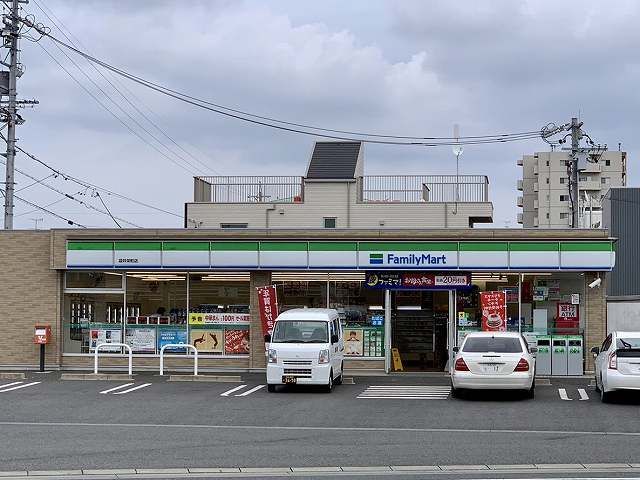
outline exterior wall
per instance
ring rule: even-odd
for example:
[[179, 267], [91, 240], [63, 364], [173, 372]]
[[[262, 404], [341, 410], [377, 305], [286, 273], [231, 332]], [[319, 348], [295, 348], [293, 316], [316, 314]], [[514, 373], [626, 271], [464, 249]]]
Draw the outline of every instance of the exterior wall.
[[[571, 223], [571, 211], [569, 201], [560, 201], [560, 195], [568, 195], [568, 176], [565, 162], [570, 159], [570, 154], [566, 152], [539, 152], [532, 155], [525, 155], [522, 159], [523, 167], [522, 179], [523, 186], [522, 195], [525, 200], [523, 207], [523, 228], [568, 228]], [[579, 189], [581, 208], [589, 205], [584, 200], [585, 192], [591, 197], [594, 210], [600, 207], [602, 198], [610, 187], [626, 185], [626, 152], [608, 151], [602, 154], [598, 164], [587, 164], [585, 170], [579, 173]], [[593, 211], [593, 223], [600, 220], [600, 211]], [[589, 222], [590, 217], [588, 211], [584, 216], [584, 221]], [[538, 201], [537, 209], [533, 204], [534, 199]], [[538, 187], [537, 193], [534, 189], [536, 182]], [[608, 160], [610, 165], [605, 165]], [[602, 183], [604, 178], [607, 183]]]
[[640, 296], [625, 301], [607, 301], [607, 334], [615, 330], [624, 331], [640, 331]]
[[587, 286], [598, 277], [598, 273], [588, 272], [584, 276], [585, 286], [586, 308], [585, 345], [585, 371], [594, 371], [594, 361], [593, 356], [589, 353], [592, 347], [601, 345], [606, 336], [607, 328], [607, 322], [606, 318], [607, 308], [606, 298], [605, 294], [606, 290], [607, 279], [605, 275], [599, 274], [602, 281], [601, 286], [594, 288], [590, 288]]
[[259, 301], [257, 291], [257, 287], [266, 286], [271, 285], [271, 272], [265, 271], [255, 271], [250, 273], [250, 310], [251, 314], [250, 341], [250, 347], [251, 351], [250, 360], [250, 368], [266, 368], [265, 343], [259, 311]]
[[3, 270], [2, 275], [3, 284], [0, 290], [0, 303], [2, 307], [0, 321], [0, 337], [2, 344], [0, 351], [0, 367], [34, 368], [39, 364], [39, 346], [32, 343], [35, 323], [51, 324], [52, 341], [46, 348], [46, 355], [45, 359], [47, 367], [57, 367], [62, 343], [60, 328], [60, 313], [61, 285], [59, 273], [51, 269], [51, 236], [49, 231], [0, 231], [0, 264]]

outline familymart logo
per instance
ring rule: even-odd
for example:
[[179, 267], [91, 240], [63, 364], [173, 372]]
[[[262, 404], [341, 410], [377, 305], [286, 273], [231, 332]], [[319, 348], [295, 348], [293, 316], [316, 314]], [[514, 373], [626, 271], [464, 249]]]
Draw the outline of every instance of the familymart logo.
[[425, 253], [417, 254], [413, 253], [400, 255], [396, 253], [386, 253], [386, 255], [382, 253], [369, 253], [369, 260], [371, 265], [376, 265], [389, 264], [415, 266], [438, 265], [447, 265], [447, 259], [445, 254], [438, 255], [424, 254]]

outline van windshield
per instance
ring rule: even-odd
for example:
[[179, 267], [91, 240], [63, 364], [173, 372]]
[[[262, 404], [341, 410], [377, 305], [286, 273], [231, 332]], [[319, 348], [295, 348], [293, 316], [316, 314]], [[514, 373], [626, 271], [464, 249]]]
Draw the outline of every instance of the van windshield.
[[328, 326], [327, 322], [315, 321], [280, 320], [276, 322], [272, 336], [272, 343], [328, 343]]

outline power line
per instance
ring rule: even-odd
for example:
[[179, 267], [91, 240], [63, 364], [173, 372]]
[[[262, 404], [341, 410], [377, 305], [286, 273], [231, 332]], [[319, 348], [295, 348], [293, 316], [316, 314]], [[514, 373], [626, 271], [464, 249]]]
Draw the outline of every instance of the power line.
[[[263, 126], [301, 134], [340, 140], [397, 145], [439, 146], [466, 144], [504, 143], [539, 138], [543, 135], [541, 131], [533, 131], [503, 134], [461, 137], [457, 139], [450, 137], [419, 137], [373, 134], [361, 132], [350, 132], [325, 128], [278, 120], [271, 117], [265, 117], [222, 106], [218, 104], [197, 98], [136, 76], [96, 58], [68, 44], [40, 28], [38, 32], [49, 38], [56, 43], [97, 64], [110, 71], [141, 85], [178, 100], [228, 117]], [[359, 135], [366, 137], [403, 139], [408, 140], [413, 139], [421, 141], [397, 141], [347, 137], [340, 135], [331, 135], [318, 132], [331, 132], [340, 133], [345, 132], [350, 135]], [[301, 130], [292, 126], [318, 131]], [[558, 127], [557, 131], [564, 130], [565, 126]], [[276, 122], [282, 125], [276, 125], [267, 122]], [[27, 21], [30, 26], [34, 23]], [[432, 140], [427, 142], [421, 140]]]
[[100, 195], [99, 192], [95, 192], [95, 195], [100, 201], [109, 215], [117, 226], [122, 229], [122, 227], [118, 222], [116, 218], [112, 214], [104, 201]]
[[[65, 221], [70, 225], [75, 225], [82, 228], [89, 228], [84, 225], [69, 219], [50, 210], [46, 208], [34, 203], [14, 194], [14, 198], [15, 198], [37, 209], [55, 217]], [[0, 189], [0, 191], [6, 200], [6, 194], [4, 189]]]

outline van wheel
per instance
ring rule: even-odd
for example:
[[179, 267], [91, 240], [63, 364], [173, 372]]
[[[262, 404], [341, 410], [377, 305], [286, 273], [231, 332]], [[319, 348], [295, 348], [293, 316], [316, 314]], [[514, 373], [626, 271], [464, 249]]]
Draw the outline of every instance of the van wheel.
[[342, 363], [341, 368], [341, 372], [339, 376], [335, 379], [335, 385], [342, 385], [343, 381], [344, 370], [344, 366]]
[[276, 385], [274, 384], [268, 384], [267, 387], [268, 392], [272, 393], [276, 392]]
[[325, 387], [325, 391], [326, 393], [330, 393], [332, 391], [333, 385], [333, 372], [331, 369], [329, 376], [328, 383]]

